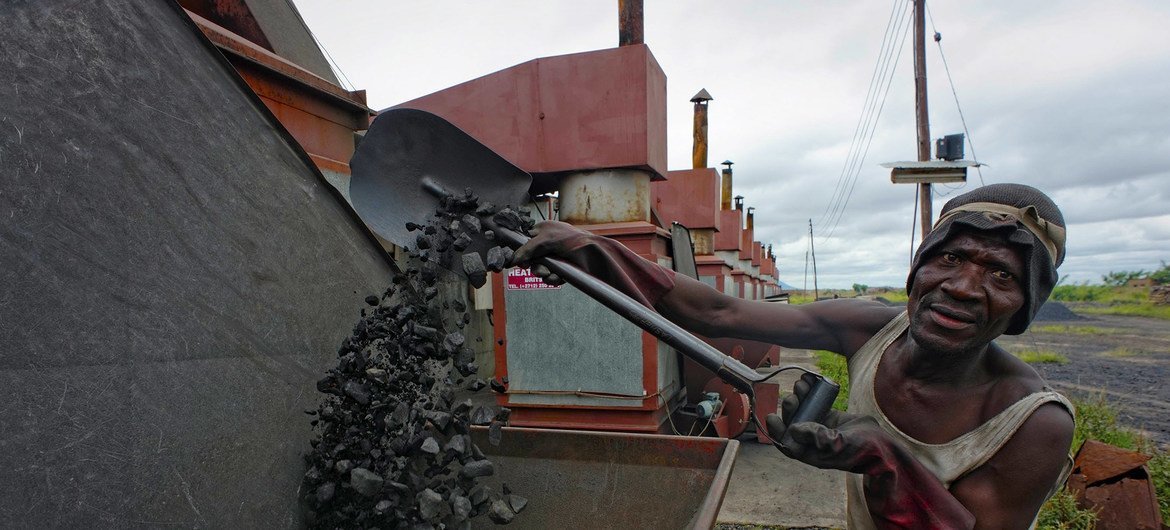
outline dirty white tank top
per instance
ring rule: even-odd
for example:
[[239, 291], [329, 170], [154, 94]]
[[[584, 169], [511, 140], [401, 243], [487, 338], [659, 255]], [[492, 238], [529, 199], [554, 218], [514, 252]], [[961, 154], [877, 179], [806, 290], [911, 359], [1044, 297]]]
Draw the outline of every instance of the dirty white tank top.
[[[948, 442], [940, 444], [927, 444], [908, 436], [892, 424], [879, 408], [875, 397], [873, 381], [883, 354], [893, 342], [907, 330], [909, 322], [907, 313], [903, 311], [866, 343], [849, 361], [850, 394], [847, 408], [850, 413], [869, 415], [908, 450], [948, 488], [954, 481], [988, 461], [1006, 442], [1033, 412], [1045, 403], [1054, 402], [1061, 403], [1072, 415], [1074, 408], [1062, 395], [1049, 390], [1038, 392], [1024, 397], [978, 427]], [[876, 528], [866, 507], [861, 474], [848, 474], [846, 478], [848, 529], [861, 530]], [[1059, 479], [1048, 492], [1049, 497], [1062, 485], [1073, 463], [1070, 457]]]

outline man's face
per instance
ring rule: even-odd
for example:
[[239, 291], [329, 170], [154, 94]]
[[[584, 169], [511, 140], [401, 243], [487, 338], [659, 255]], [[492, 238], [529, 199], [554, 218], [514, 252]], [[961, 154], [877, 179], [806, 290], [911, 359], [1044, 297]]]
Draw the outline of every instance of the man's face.
[[998, 238], [968, 233], [962, 233], [941, 244], [938, 250], [924, 260], [914, 277], [908, 303], [911, 336], [921, 346], [940, 353], [964, 353], [980, 349], [1007, 330], [1013, 316], [1022, 307], [1025, 300], [1023, 282], [1024, 267], [1021, 252]]

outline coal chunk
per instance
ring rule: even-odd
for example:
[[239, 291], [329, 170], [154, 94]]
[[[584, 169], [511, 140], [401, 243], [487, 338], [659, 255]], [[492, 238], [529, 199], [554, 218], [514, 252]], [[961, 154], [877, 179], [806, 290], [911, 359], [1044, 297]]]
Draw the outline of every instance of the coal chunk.
[[501, 499], [493, 501], [489, 509], [488, 514], [489, 518], [496, 524], [509, 524], [514, 518], [516, 514], [509, 505], [508, 503]]
[[481, 257], [478, 253], [467, 253], [462, 255], [462, 264], [463, 270], [472, 286], [476, 288], [482, 287], [486, 282], [486, 269]]
[[482, 233], [482, 225], [478, 217], [472, 214], [465, 214], [460, 219], [460, 221], [465, 228], [470, 232], [475, 233]]
[[358, 403], [362, 405], [367, 405], [370, 401], [370, 392], [368, 387], [361, 383], [352, 380], [345, 382], [344, 389], [345, 394]]
[[384, 480], [381, 476], [367, 469], [358, 467], [352, 470], [350, 474], [350, 484], [356, 491], [365, 496], [372, 497], [378, 494], [381, 490]]
[[472, 504], [469, 498], [461, 495], [456, 495], [452, 500], [452, 508], [453, 514], [462, 519], [468, 518], [473, 508]]
[[440, 516], [445, 505], [442, 495], [429, 488], [427, 488], [418, 494], [417, 498], [419, 514], [424, 520], [431, 520]]
[[494, 411], [484, 406], [478, 406], [473, 409], [470, 418], [471, 425], [489, 425], [493, 420], [495, 415]]
[[506, 247], [497, 246], [489, 249], [487, 253], [487, 257], [486, 268], [493, 272], [499, 272], [506, 268], [512, 258], [514, 253], [510, 248]]
[[315, 498], [318, 504], [324, 504], [333, 499], [336, 489], [336, 485], [331, 482], [326, 482], [318, 487], [315, 492]]
[[460, 233], [454, 240], [451, 247], [457, 251], [462, 251], [469, 247], [472, 242], [472, 238], [468, 234], [464, 233]]
[[464, 478], [476, 478], [494, 475], [494, 465], [489, 460], [477, 460], [466, 463], [460, 471], [460, 476]]
[[524, 497], [514, 494], [507, 495], [506, 500], [514, 512], [518, 515], [527, 506], [528, 500]]
[[493, 447], [497, 447], [500, 445], [502, 438], [502, 423], [499, 421], [492, 421], [489, 427], [489, 442]]

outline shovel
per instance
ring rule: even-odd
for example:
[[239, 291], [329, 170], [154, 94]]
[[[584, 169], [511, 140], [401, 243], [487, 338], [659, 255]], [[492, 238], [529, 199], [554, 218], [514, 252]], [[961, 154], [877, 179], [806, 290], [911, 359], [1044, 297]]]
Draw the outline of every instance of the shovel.
[[[370, 228], [381, 237], [399, 246], [413, 249], [414, 239], [406, 228], [406, 222], [422, 222], [436, 210], [442, 197], [456, 195], [470, 187], [482, 200], [498, 205], [519, 206], [528, 202], [532, 177], [444, 119], [423, 111], [411, 109], [391, 109], [381, 113], [372, 123], [351, 161], [350, 196], [355, 209]], [[753, 419], [763, 427], [754, 414], [755, 386], [779, 372], [763, 375], [716, 349], [612, 287], [575, 267], [555, 258], [535, 259], [568, 283], [706, 368], [749, 398]], [[815, 373], [818, 378], [792, 421], [819, 421], [832, 403], [840, 387]], [[502, 243], [514, 249], [529, 241], [526, 235], [496, 225], [489, 215], [480, 220], [484, 227], [494, 231], [495, 241], [491, 242], [476, 233], [466, 252], [486, 253], [489, 248]]]

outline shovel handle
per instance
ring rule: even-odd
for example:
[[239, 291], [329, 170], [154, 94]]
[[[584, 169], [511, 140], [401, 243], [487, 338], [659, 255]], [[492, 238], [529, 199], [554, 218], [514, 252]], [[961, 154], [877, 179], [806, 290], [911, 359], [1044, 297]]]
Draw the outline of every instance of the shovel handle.
[[[542, 257], [532, 261], [544, 266], [590, 297], [596, 300], [637, 326], [662, 340], [686, 356], [714, 373], [723, 380], [747, 396], [754, 396], [754, 383], [763, 379], [758, 373], [737, 360], [720, 352], [654, 311], [649, 309], [618, 290], [572, 265], [556, 258]], [[493, 227], [496, 240], [516, 249], [530, 240], [527, 236], [497, 225]]]

